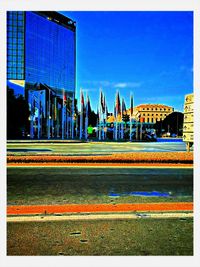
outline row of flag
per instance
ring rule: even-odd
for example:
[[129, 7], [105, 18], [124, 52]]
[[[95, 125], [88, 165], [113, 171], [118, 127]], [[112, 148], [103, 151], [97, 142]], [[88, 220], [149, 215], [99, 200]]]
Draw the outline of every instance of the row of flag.
[[[119, 92], [117, 92], [116, 96], [116, 100], [114, 105], [114, 116], [116, 119], [116, 115], [115, 114], [123, 114], [127, 111], [125, 102], [124, 98], [122, 98], [122, 102], [121, 104]], [[88, 95], [87, 93], [86, 100], [86, 104], [84, 100], [84, 95], [82, 89], [81, 91], [81, 112], [86, 112], [90, 113], [91, 111], [91, 107], [90, 100]], [[106, 103], [105, 96], [101, 90], [100, 92], [100, 107], [101, 108], [97, 107], [97, 113], [98, 115], [100, 110], [102, 113], [107, 115], [108, 113], [108, 109]], [[131, 93], [130, 100], [130, 114], [132, 117], [133, 113], [133, 96]]]
[[[108, 112], [108, 110], [105, 95], [101, 89], [100, 88], [99, 104], [97, 107], [97, 127], [95, 127], [99, 130], [97, 132], [97, 136], [100, 140], [104, 140], [106, 137], [105, 129], [107, 120]], [[121, 101], [120, 98], [119, 91], [117, 91], [116, 95], [116, 99], [114, 103], [114, 110], [113, 115], [114, 113], [115, 127], [113, 133], [113, 138], [117, 140], [119, 138], [123, 138], [124, 131], [123, 126], [124, 125], [119, 123], [119, 127], [118, 124], [118, 116], [123, 117], [123, 114], [126, 114], [126, 110], [127, 112], [125, 101], [123, 97]], [[83, 134], [87, 140], [87, 135], [88, 121], [89, 115], [91, 112], [91, 107], [90, 100], [88, 94], [87, 94], [86, 98], [86, 102], [85, 104], [83, 91], [81, 89], [80, 94], [81, 105], [80, 108], [81, 112], [80, 113], [80, 139], [83, 139]], [[130, 97], [130, 128], [132, 131], [132, 127], [133, 105], [133, 95], [131, 92]], [[131, 138], [131, 133], [130, 135], [130, 140]]]
[[[50, 136], [59, 136], [59, 128], [61, 125], [61, 131], [62, 139], [71, 137], [73, 140], [74, 136], [74, 131], [76, 128], [76, 137], [79, 128], [79, 135], [80, 139], [87, 138], [87, 132], [89, 120], [89, 117], [91, 113], [91, 107], [90, 98], [87, 92], [85, 100], [84, 95], [82, 89], [80, 92], [80, 121], [75, 120], [75, 113], [77, 114], [76, 106], [74, 102], [75, 100], [73, 94], [72, 98], [67, 97], [66, 93], [63, 89], [62, 97], [53, 96], [50, 90], [38, 90], [37, 94], [32, 94], [30, 90], [29, 98], [29, 102], [31, 107], [31, 127], [30, 134], [33, 138], [33, 123], [35, 111], [37, 108], [38, 126], [38, 138], [42, 137], [41, 136], [42, 128], [42, 121], [40, 121], [41, 117], [46, 119], [47, 136], [49, 140]], [[114, 116], [114, 121], [113, 138], [117, 140], [119, 138], [123, 139], [124, 129], [124, 124], [120, 122], [127, 110], [124, 98], [121, 98], [118, 90], [115, 97], [113, 114]], [[99, 95], [99, 102], [97, 108], [97, 123], [96, 127], [97, 131], [97, 136], [99, 140], [104, 140], [106, 137], [106, 125], [108, 117], [108, 108], [105, 95], [100, 88]], [[133, 103], [133, 96], [131, 93], [130, 98], [130, 132], [132, 129]], [[62, 111], [61, 119], [61, 123], [59, 127], [54, 125], [55, 121], [60, 117], [58, 113], [58, 109]], [[44, 109], [43, 110], [42, 101], [46, 98]], [[74, 130], [74, 123], [76, 123], [76, 126]], [[56, 132], [52, 129], [57, 129]], [[45, 92], [44, 96], [41, 95]]]

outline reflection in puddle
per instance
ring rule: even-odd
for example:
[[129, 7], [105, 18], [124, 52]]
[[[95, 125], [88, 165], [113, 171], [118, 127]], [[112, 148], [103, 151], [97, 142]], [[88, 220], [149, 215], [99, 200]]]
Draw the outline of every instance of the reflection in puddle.
[[171, 192], [162, 192], [154, 191], [150, 192], [142, 191], [136, 191], [134, 192], [127, 192], [119, 194], [117, 193], [109, 192], [109, 197], [113, 197], [128, 196], [137, 196], [154, 197], [169, 197], [171, 196]]

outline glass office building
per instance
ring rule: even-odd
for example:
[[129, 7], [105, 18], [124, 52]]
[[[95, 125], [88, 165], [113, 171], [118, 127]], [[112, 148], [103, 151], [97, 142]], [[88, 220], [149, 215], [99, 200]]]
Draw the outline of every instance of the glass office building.
[[25, 75], [24, 70], [25, 72], [24, 55], [24, 12], [8, 12], [7, 17], [7, 79], [10, 80], [23, 80], [25, 79]]
[[7, 14], [7, 80], [24, 86], [24, 95], [29, 103], [30, 113], [30, 134], [31, 138], [52, 137], [73, 137], [73, 118], [76, 72], [76, 26], [74, 21], [56, 12], [43, 11], [39, 12], [25, 11], [9, 11]]

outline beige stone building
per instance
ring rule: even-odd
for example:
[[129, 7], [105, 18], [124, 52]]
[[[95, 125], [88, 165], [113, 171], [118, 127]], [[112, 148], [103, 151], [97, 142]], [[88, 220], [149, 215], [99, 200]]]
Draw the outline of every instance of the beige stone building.
[[158, 121], [164, 120], [167, 116], [173, 112], [174, 112], [174, 108], [172, 108], [172, 107], [160, 104], [141, 104], [135, 107], [135, 109], [139, 112], [140, 116], [140, 118], [143, 118], [143, 122], [148, 123], [155, 123]]

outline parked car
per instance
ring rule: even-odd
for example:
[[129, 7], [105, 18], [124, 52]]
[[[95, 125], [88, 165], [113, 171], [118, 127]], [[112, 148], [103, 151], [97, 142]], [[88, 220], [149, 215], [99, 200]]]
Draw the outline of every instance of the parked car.
[[166, 132], [162, 134], [162, 137], [170, 137], [171, 133], [170, 135], [170, 132]]
[[156, 134], [144, 133], [143, 138], [143, 140], [151, 142], [156, 142], [157, 141], [157, 137]]

